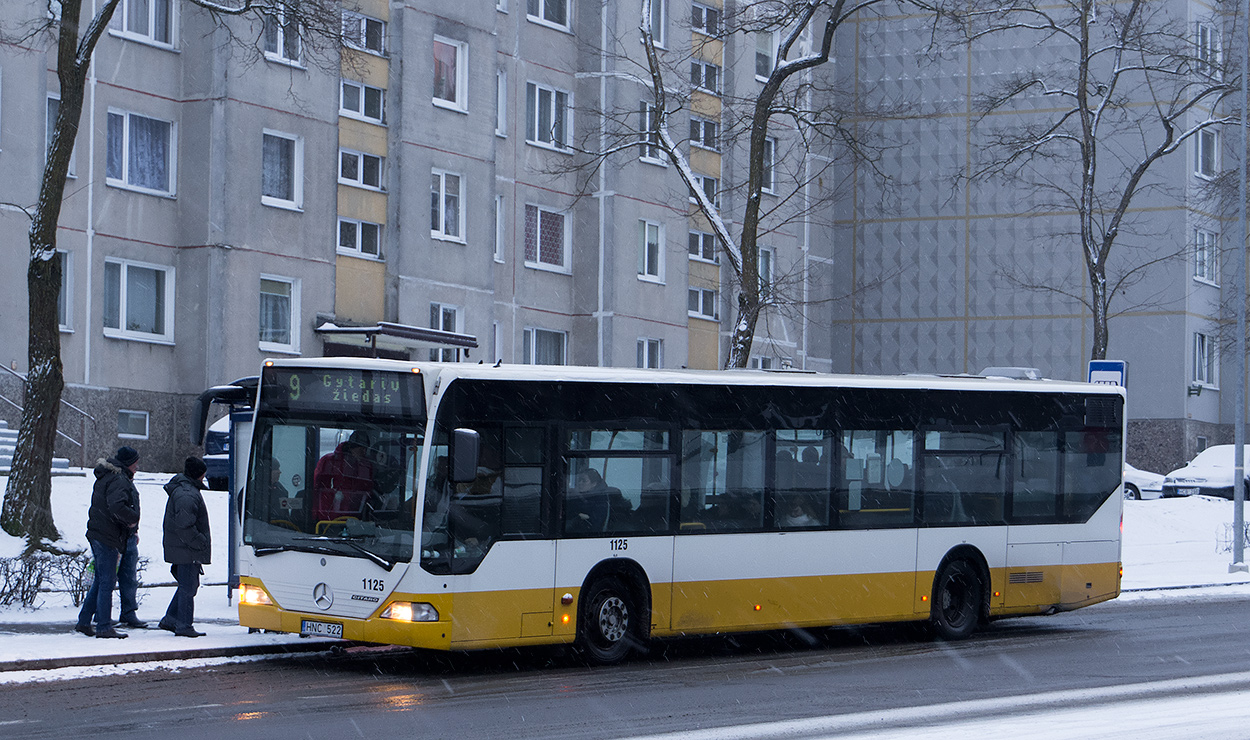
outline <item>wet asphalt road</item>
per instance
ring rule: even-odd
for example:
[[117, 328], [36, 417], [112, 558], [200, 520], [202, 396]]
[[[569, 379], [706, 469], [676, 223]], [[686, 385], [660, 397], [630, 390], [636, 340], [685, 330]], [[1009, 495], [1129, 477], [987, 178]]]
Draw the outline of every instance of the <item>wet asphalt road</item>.
[[0, 686], [0, 737], [156, 737], [172, 740], [229, 736], [245, 738], [605, 738], [742, 724], [1239, 672], [1250, 670], [1250, 604], [1240, 599], [1212, 600], [1196, 596], [1194, 600], [1105, 604], [1068, 614], [996, 622], [965, 643], [932, 643], [907, 627], [882, 627], [671, 641], [654, 646], [649, 654], [613, 668], [590, 668], [562, 649], [445, 655], [399, 649], [355, 648], [342, 655], [316, 655], [172, 672], [163, 670], [108, 677]]

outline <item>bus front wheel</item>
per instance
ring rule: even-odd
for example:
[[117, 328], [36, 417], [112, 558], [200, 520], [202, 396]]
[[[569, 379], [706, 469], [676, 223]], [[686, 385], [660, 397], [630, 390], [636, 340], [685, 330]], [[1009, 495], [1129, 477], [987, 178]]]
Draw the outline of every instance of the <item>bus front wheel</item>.
[[934, 582], [930, 622], [936, 637], [943, 640], [960, 640], [970, 636], [979, 624], [983, 590], [981, 579], [975, 567], [966, 560], [953, 560], [944, 566]]
[[624, 659], [638, 642], [636, 638], [638, 613], [629, 590], [621, 580], [615, 577], [597, 579], [588, 590], [577, 641], [582, 651], [592, 662], [605, 665], [616, 663]]

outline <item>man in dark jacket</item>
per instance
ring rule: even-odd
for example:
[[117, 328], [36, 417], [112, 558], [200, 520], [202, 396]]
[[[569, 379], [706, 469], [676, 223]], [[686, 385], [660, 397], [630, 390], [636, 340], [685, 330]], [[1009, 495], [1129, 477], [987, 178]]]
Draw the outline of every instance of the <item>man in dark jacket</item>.
[[133, 483], [133, 478], [139, 457], [136, 450], [123, 445], [112, 458], [98, 461], [94, 472], [96, 477], [89, 509], [87, 536], [95, 562], [95, 571], [93, 583], [84, 600], [75, 629], [81, 633], [99, 638], [126, 638], [127, 634], [114, 630], [111, 619], [112, 595], [116, 582], [121, 554], [139, 522], [138, 492]]
[[193, 629], [194, 598], [198, 590], [203, 565], [211, 561], [211, 543], [208, 514], [201, 494], [206, 465], [199, 457], [188, 457], [184, 464], [184, 472], [173, 477], [164, 487], [168, 495], [163, 524], [163, 541], [165, 561], [171, 564], [171, 571], [178, 585], [165, 615], [158, 626], [179, 636], [198, 637], [206, 634]]

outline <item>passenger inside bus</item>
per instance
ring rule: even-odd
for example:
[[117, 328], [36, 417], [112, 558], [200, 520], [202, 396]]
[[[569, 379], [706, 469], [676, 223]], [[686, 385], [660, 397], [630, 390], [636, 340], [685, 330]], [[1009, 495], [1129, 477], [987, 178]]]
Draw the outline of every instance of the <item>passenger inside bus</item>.
[[586, 468], [578, 472], [576, 479], [576, 487], [569, 495], [566, 501], [566, 532], [598, 532], [607, 531], [611, 515], [615, 511], [618, 515], [632, 510], [632, 506], [623, 496], [621, 490], [607, 485], [599, 472], [591, 468]]
[[360, 517], [364, 510], [365, 504], [374, 488], [374, 464], [368, 457], [369, 438], [366, 432], [356, 431], [345, 441], [339, 444], [333, 452], [324, 456], [318, 461], [314, 473], [314, 491], [315, 501], [313, 514], [315, 521], [326, 521], [346, 516]]

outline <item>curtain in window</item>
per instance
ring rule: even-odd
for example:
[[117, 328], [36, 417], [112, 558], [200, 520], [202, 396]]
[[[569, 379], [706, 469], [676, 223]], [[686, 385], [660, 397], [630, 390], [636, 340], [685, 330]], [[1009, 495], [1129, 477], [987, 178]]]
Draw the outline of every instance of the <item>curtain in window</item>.
[[263, 144], [263, 174], [262, 193], [266, 196], [289, 201], [294, 200], [293, 176], [294, 164], [294, 141], [282, 137], [265, 134]]
[[291, 283], [280, 281], [260, 279], [260, 314], [259, 341], [287, 345], [291, 344]]
[[156, 334], [164, 334], [165, 296], [165, 277], [163, 271], [132, 266], [128, 266], [126, 272], [126, 330]]
[[434, 97], [451, 102], [456, 102], [457, 91], [456, 86], [456, 46], [434, 40], [433, 47], [434, 71]]
[[443, 231], [447, 236], [459, 237], [459, 210], [460, 176], [444, 174], [444, 193], [443, 197], [444, 209], [444, 218]]
[[544, 365], [565, 365], [564, 336], [561, 332], [534, 330], [534, 352], [535, 364]]
[[103, 325], [107, 328], [120, 329], [120, 286], [121, 264], [106, 262], [105, 267]]
[[135, 34], [147, 36], [149, 33], [148, 25], [150, 12], [148, 0], [127, 0], [126, 4], [127, 24], [127, 30]]
[[109, 113], [107, 122], [106, 165], [106, 177], [110, 179], [121, 179], [124, 175], [124, 152], [125, 120], [123, 114]]
[[551, 265], [564, 266], [564, 215], [547, 212], [540, 212], [539, 237], [539, 261]]
[[169, 191], [170, 134], [171, 124], [167, 122], [130, 114], [129, 150], [128, 163], [129, 168], [128, 179], [131, 185], [161, 191]]

